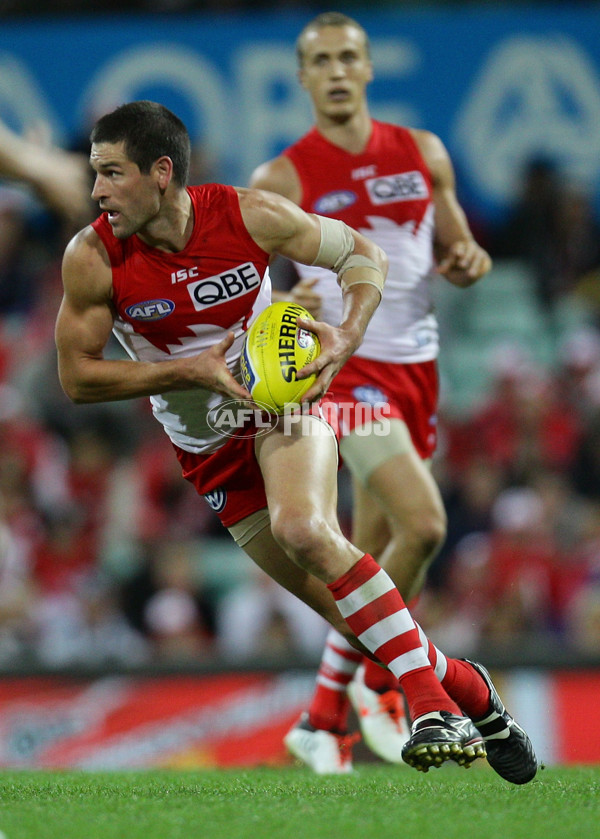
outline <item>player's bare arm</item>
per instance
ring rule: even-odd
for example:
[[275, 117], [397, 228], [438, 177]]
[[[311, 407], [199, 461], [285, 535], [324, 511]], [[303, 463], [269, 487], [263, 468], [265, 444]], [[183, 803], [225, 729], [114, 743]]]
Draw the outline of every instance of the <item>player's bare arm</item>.
[[490, 256], [474, 239], [464, 212], [457, 199], [453, 166], [445, 146], [435, 134], [422, 130], [413, 130], [413, 135], [433, 177], [433, 195], [435, 210], [435, 241], [438, 270], [450, 283], [462, 287], [468, 287], [485, 275], [493, 265]]
[[[250, 187], [270, 191], [283, 196], [300, 206], [302, 195], [301, 184], [294, 166], [288, 157], [282, 155], [267, 162], [258, 167], [252, 174], [250, 180]], [[279, 300], [289, 300], [298, 304], [309, 310], [315, 319], [320, 319], [322, 301], [321, 297], [314, 289], [314, 285], [318, 282], [317, 278], [303, 278], [288, 291], [273, 289], [272, 297], [274, 301]]]
[[[305, 396], [304, 401], [314, 401], [326, 392], [332, 379], [360, 344], [367, 326], [381, 299], [381, 288], [387, 272], [387, 256], [377, 245], [351, 228], [346, 228], [352, 238], [352, 256], [362, 263], [348, 268], [343, 275], [344, 308], [341, 322], [337, 328], [323, 322], [299, 320], [299, 324], [317, 334], [321, 343], [321, 352], [317, 359], [298, 373], [298, 377], [303, 378], [316, 372], [318, 379]], [[306, 213], [289, 200], [266, 191], [238, 189], [244, 221], [250, 234], [263, 249], [270, 253], [276, 253], [298, 262], [332, 269], [335, 258], [321, 256], [322, 222], [318, 216]]]
[[[87, 222], [91, 216], [90, 206], [89, 165], [86, 157], [82, 154], [68, 152], [52, 146], [43, 138], [23, 137], [14, 133], [0, 121], [0, 175], [30, 184], [47, 206], [73, 223], [80, 225]], [[46, 127], [41, 125], [40, 131]]]
[[229, 333], [223, 340], [208, 350], [193, 357], [173, 359], [158, 363], [105, 358], [105, 349], [109, 339], [114, 319], [111, 270], [106, 252], [98, 236], [92, 228], [87, 227], [73, 238], [66, 249], [63, 261], [64, 294], [57, 319], [55, 333], [60, 381], [66, 394], [76, 403], [89, 403], [120, 400], [151, 395], [168, 391], [206, 388], [233, 398], [249, 399], [249, 393], [232, 377], [225, 360], [225, 353], [233, 342], [233, 333]]
[[249, 184], [251, 188], [266, 190], [282, 195], [296, 204], [300, 204], [302, 197], [301, 183], [293, 163], [286, 156], [282, 155], [266, 162], [255, 169], [250, 178]]

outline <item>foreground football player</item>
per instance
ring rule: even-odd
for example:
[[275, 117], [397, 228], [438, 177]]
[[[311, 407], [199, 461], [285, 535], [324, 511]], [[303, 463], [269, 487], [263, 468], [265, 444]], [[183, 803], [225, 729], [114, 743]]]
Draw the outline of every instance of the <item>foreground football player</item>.
[[[372, 120], [365, 92], [373, 76], [367, 33], [355, 20], [335, 11], [316, 16], [302, 30], [296, 42], [300, 82], [310, 96], [316, 123], [302, 138], [256, 170], [250, 185], [280, 193], [305, 209], [336, 218], [367, 234], [385, 249], [390, 261], [383, 302], [370, 322], [363, 343], [333, 382], [329, 396], [343, 409], [362, 401], [384, 404], [392, 432], [381, 437], [378, 422], [356, 422], [357, 412], [348, 411], [339, 449], [353, 476], [354, 496], [352, 541], [380, 561], [408, 603], [420, 590], [428, 566], [445, 538], [446, 517], [441, 495], [428, 466], [436, 445], [438, 329], [432, 305], [432, 286], [442, 276], [458, 287], [468, 287], [490, 271], [491, 258], [475, 241], [456, 196], [453, 167], [441, 140], [432, 133]], [[350, 701], [354, 706], [365, 742], [379, 756], [391, 762], [401, 762], [404, 743], [410, 735], [396, 678], [367, 659], [360, 669], [361, 656], [333, 630], [329, 633], [307, 714], [286, 735], [287, 748], [316, 771], [334, 773], [347, 770], [349, 757], [346, 734]], [[316, 300], [321, 304], [321, 319], [336, 324], [339, 318], [339, 295], [330, 273], [299, 265], [300, 283], [291, 290], [291, 297], [309, 306]], [[514, 753], [522, 757], [521, 779], [529, 779], [536, 771], [528, 740], [519, 744], [516, 729], [511, 739]], [[506, 761], [507, 745], [488, 744], [488, 760], [498, 768]]]
[[[344, 303], [340, 327], [304, 320], [301, 325], [317, 334], [323, 351], [304, 371], [319, 374], [306, 396], [308, 402], [323, 396], [335, 374], [356, 349], [379, 302], [387, 267], [381, 248], [340, 222], [308, 214], [286, 199], [264, 192], [214, 184], [187, 188], [191, 144], [185, 127], [175, 115], [157, 103], [143, 101], [126, 104], [99, 119], [92, 132], [90, 160], [96, 176], [92, 197], [98, 201], [103, 215], [76, 235], [66, 248], [63, 263], [64, 295], [56, 325], [60, 379], [66, 393], [76, 404], [150, 396], [155, 415], [174, 445], [184, 475], [202, 495], [209, 495], [222, 521], [249, 556], [273, 578], [310, 605], [348, 638], [392, 670], [403, 689], [415, 724], [403, 756], [406, 762], [423, 772], [450, 759], [465, 766], [486, 754], [482, 736], [471, 720], [490, 713], [500, 737], [509, 737], [503, 710], [490, 709], [490, 690], [484, 677], [463, 663], [445, 659], [421, 636], [396, 587], [371, 556], [360, 551], [342, 535], [336, 516], [337, 448], [333, 430], [317, 416], [307, 415], [284, 431], [277, 424], [269, 434], [223, 437], [211, 429], [208, 413], [224, 400], [250, 398], [239, 382], [239, 358], [247, 325], [270, 302], [267, 263], [275, 252], [299, 262], [331, 268], [339, 277]], [[112, 329], [132, 359], [106, 359], [104, 352]]]

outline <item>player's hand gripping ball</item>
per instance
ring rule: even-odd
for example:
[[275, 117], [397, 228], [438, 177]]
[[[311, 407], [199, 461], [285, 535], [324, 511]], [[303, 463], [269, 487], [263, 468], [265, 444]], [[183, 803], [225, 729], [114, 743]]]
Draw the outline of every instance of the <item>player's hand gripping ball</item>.
[[296, 378], [297, 372], [317, 357], [320, 351], [318, 336], [296, 325], [297, 317], [314, 320], [311, 314], [302, 306], [289, 302], [276, 302], [267, 307], [256, 319], [247, 333], [241, 359], [243, 382], [255, 401], [267, 407], [275, 414], [283, 414], [286, 407], [298, 403], [316, 379], [316, 374], [300, 380]]

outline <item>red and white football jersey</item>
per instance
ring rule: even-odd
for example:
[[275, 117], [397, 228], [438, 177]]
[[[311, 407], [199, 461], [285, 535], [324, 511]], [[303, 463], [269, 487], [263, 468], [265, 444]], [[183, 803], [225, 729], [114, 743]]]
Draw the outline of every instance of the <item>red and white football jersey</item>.
[[[438, 328], [432, 305], [431, 285], [435, 275], [435, 265], [433, 253], [434, 212], [431, 175], [409, 130], [386, 123], [373, 121], [372, 133], [364, 152], [354, 155], [327, 141], [315, 127], [283, 152], [290, 159], [298, 173], [302, 188], [301, 207], [307, 211], [340, 219], [375, 241], [389, 256], [389, 268], [383, 302], [373, 316], [357, 356], [394, 363], [411, 363], [436, 359], [439, 350]], [[334, 324], [341, 322], [342, 298], [332, 271], [301, 265], [296, 265], [302, 277], [320, 277], [315, 291], [322, 295], [324, 304], [323, 319]]]
[[[269, 255], [254, 242], [243, 223], [237, 195], [233, 187], [217, 184], [188, 187], [193, 204], [194, 226], [189, 242], [181, 252], [171, 253], [147, 246], [135, 235], [121, 241], [114, 236], [105, 213], [92, 224], [109, 254], [113, 278], [113, 301], [116, 311], [113, 332], [132, 359], [157, 362], [172, 358], [196, 355], [221, 340], [229, 330], [234, 332], [235, 340], [227, 355], [227, 363], [239, 381], [239, 361], [245, 334], [250, 323], [270, 302], [270, 282], [267, 269]], [[155, 417], [161, 422], [172, 442], [188, 452], [207, 453], [220, 447], [226, 439], [215, 432], [207, 421], [207, 413], [216, 407], [226, 398], [206, 389], [170, 392], [150, 397]]]

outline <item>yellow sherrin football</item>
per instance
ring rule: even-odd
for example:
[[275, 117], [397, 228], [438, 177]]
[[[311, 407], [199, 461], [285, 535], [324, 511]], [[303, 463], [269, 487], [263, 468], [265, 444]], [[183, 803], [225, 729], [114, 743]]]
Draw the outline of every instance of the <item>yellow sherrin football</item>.
[[244, 384], [256, 402], [268, 407], [274, 413], [283, 415], [286, 405], [297, 404], [315, 380], [315, 375], [299, 380], [295, 379], [297, 372], [314, 359], [320, 353], [320, 344], [316, 335], [296, 325], [297, 317], [314, 320], [311, 314], [304, 307], [291, 302], [276, 302], [267, 307], [255, 320], [247, 333], [241, 359], [241, 368]]

